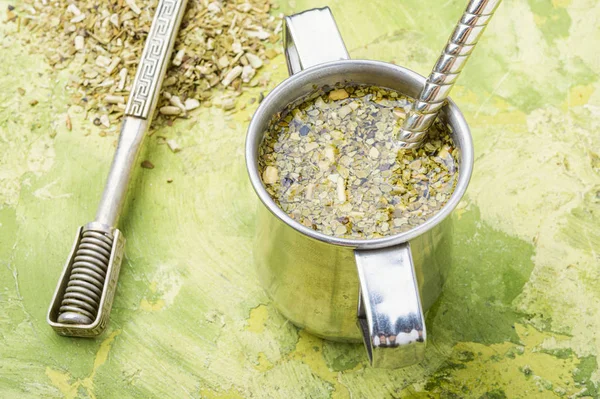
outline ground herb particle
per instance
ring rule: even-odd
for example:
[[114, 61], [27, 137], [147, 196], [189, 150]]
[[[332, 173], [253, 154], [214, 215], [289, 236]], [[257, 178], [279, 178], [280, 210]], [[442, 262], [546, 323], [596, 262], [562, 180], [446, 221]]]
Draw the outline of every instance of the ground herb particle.
[[427, 142], [417, 151], [398, 150], [394, 143], [410, 103], [409, 99], [392, 90], [366, 86], [348, 86], [314, 94], [307, 100], [289, 106], [272, 121], [259, 150], [259, 170], [267, 192], [289, 216], [303, 225], [329, 235], [350, 238], [376, 238], [405, 231], [421, 224], [445, 205], [454, 190], [458, 176], [457, 161], [458, 152], [446, 127], [437, 121], [429, 132]]
[[144, 160], [141, 164], [142, 168], [149, 169], [154, 169], [154, 167], [155, 167], [153, 163], [147, 160]]

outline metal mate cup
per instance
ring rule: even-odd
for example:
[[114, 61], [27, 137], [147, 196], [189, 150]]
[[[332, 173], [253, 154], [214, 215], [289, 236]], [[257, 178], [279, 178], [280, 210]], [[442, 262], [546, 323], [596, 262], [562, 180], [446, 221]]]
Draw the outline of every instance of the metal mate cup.
[[465, 193], [473, 168], [473, 144], [467, 123], [456, 105], [449, 98], [438, 116], [449, 128], [459, 152], [457, 185], [450, 199], [439, 212], [422, 224], [406, 232], [375, 239], [348, 239], [329, 236], [306, 227], [295, 221], [277, 206], [263, 186], [258, 169], [258, 150], [271, 119], [287, 106], [314, 92], [316, 88], [341, 84], [363, 84], [391, 88], [415, 99], [426, 84], [424, 77], [407, 69], [383, 62], [350, 59], [329, 8], [320, 8], [285, 18], [285, 50], [290, 76], [267, 96], [256, 111], [249, 126], [246, 144], [246, 163], [251, 182], [262, 203], [258, 211], [254, 255], [261, 283], [281, 313], [296, 325], [326, 339], [351, 342], [364, 340], [370, 362], [374, 367], [395, 368], [414, 364], [423, 359], [427, 339], [423, 313], [435, 302], [441, 291], [452, 248], [452, 225], [448, 217]]

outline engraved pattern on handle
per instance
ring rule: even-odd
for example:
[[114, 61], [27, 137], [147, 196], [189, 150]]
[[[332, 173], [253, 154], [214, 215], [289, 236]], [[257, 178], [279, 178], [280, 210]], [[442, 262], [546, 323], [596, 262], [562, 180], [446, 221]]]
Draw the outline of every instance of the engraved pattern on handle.
[[158, 99], [158, 93], [165, 75], [171, 52], [175, 41], [178, 28], [184, 13], [187, 0], [161, 0], [158, 5], [137, 70], [125, 112], [124, 114], [150, 120]]
[[404, 122], [399, 134], [399, 148], [413, 149], [419, 147], [424, 139], [429, 128], [434, 121], [439, 111], [445, 103], [449, 93], [472, 52], [475, 45], [479, 39], [501, 0], [471, 0], [449, 39], [441, 55], [437, 61], [420, 95], [415, 101]]

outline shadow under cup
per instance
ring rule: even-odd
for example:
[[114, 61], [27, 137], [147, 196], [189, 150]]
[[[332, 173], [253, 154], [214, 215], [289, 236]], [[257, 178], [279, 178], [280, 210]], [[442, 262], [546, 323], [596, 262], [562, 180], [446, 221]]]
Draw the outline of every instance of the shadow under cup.
[[[316, 335], [332, 340], [357, 342], [364, 338], [372, 363], [374, 350], [385, 345], [378, 340], [375, 326], [368, 326], [373, 329], [370, 339], [366, 327], [357, 328], [357, 305], [359, 301], [359, 274], [361, 269], [360, 254], [384, 251], [400, 246], [408, 247], [409, 264], [412, 260], [423, 312], [429, 309], [441, 292], [452, 250], [452, 224], [448, 216], [460, 201], [466, 189], [471, 175], [473, 162], [473, 147], [470, 132], [462, 114], [451, 100], [441, 109], [439, 118], [450, 131], [458, 151], [458, 178], [455, 190], [445, 206], [424, 223], [408, 231], [375, 239], [365, 240], [349, 239], [329, 236], [306, 227], [292, 219], [276, 205], [263, 186], [258, 169], [258, 150], [271, 120], [290, 104], [297, 103], [321, 88], [349, 85], [363, 85], [378, 86], [395, 90], [409, 97], [417, 98], [425, 83], [425, 78], [405, 68], [377, 61], [355, 60], [341, 60], [314, 66], [293, 75], [273, 90], [260, 105], [249, 126], [246, 147], [246, 161], [251, 182], [262, 203], [259, 207], [254, 250], [254, 258], [262, 285], [282, 314], [296, 325]], [[394, 367], [415, 363], [408, 361], [392, 362]]]

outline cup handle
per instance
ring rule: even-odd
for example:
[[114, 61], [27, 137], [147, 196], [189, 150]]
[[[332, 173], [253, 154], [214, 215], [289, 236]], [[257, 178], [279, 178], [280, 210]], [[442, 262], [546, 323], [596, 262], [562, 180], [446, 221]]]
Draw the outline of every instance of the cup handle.
[[284, 32], [284, 46], [289, 74], [292, 75], [312, 66], [331, 61], [342, 60], [350, 58], [329, 7], [310, 9], [300, 13], [285, 17]]
[[380, 368], [400, 368], [420, 362], [424, 356], [426, 340], [426, 331], [419, 292], [409, 243], [405, 243], [394, 247], [372, 250], [354, 250], [360, 284], [358, 311], [358, 325], [361, 330], [371, 365]]

